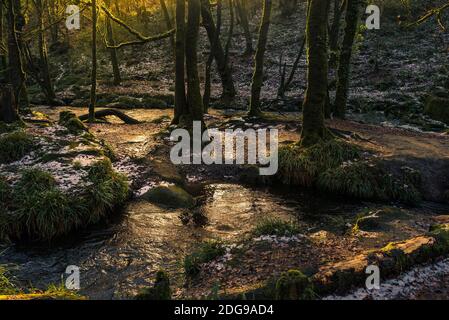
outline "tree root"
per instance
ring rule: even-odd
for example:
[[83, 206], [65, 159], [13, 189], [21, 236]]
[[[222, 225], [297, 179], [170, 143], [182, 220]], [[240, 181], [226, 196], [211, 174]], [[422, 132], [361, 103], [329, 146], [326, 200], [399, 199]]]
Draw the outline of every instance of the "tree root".
[[[138, 124], [141, 122], [131, 117], [120, 111], [113, 109], [103, 109], [105, 110], [100, 110], [95, 112], [95, 118], [102, 118], [108, 116], [115, 116], [119, 118], [124, 122], [127, 124]], [[79, 116], [79, 119], [83, 121], [88, 119], [88, 114], [83, 115]]]

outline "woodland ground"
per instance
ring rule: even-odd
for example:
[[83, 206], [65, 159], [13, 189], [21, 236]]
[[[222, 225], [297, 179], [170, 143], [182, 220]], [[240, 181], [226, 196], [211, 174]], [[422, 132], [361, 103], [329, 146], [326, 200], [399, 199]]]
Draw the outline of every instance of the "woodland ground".
[[[449, 185], [449, 138], [446, 124], [431, 119], [423, 114], [424, 100], [429, 93], [447, 88], [449, 81], [449, 38], [432, 23], [411, 30], [398, 25], [393, 17], [385, 17], [380, 31], [364, 31], [357, 46], [350, 91], [350, 112], [347, 120], [327, 120], [327, 125], [341, 133], [345, 139], [361, 146], [387, 161], [393, 170], [406, 165], [422, 172], [426, 201], [417, 207], [404, 206], [396, 202], [375, 202], [343, 199], [325, 194], [312, 194], [298, 188], [281, 191], [263, 186], [253, 188], [239, 182], [239, 168], [222, 166], [185, 166], [177, 170], [168, 165], [167, 138], [174, 84], [168, 42], [154, 43], [120, 52], [124, 83], [121, 87], [112, 86], [106, 75], [110, 74], [110, 65], [104, 57], [100, 69], [99, 103], [110, 107], [127, 108], [126, 113], [139, 120], [140, 124], [128, 125], [108, 116], [108, 122], [89, 125], [91, 133], [110, 144], [118, 156], [117, 168], [131, 177], [134, 196], [122, 221], [105, 230], [104, 234], [83, 238], [82, 243], [59, 247], [56, 254], [44, 249], [37, 255], [22, 248], [7, 247], [0, 263], [19, 266], [13, 273], [22, 282], [44, 287], [57, 279], [65, 263], [78, 264], [87, 272], [89, 286], [80, 293], [95, 298], [131, 297], [141, 288], [151, 284], [158, 269], [164, 267], [171, 277], [175, 297], [212, 297], [216, 294], [242, 291], [290, 269], [299, 269], [310, 276], [324, 266], [348, 259], [368, 250], [383, 248], [388, 242], [404, 240], [426, 233], [432, 224], [449, 222], [449, 210], [444, 201], [444, 192]], [[301, 127], [299, 109], [305, 88], [305, 60], [304, 56], [285, 100], [276, 98], [279, 81], [279, 61], [281, 53], [288, 66], [293, 63], [302, 39], [305, 21], [303, 6], [287, 20], [274, 16], [270, 32], [265, 68], [266, 75], [262, 92], [263, 105], [277, 121], [256, 121], [243, 117], [248, 101], [253, 66], [251, 57], [242, 56], [244, 41], [242, 33], [236, 34], [231, 51], [231, 62], [239, 97], [231, 110], [212, 110], [205, 120], [212, 127], [255, 128], [272, 127], [280, 130], [280, 144], [298, 141]], [[70, 59], [53, 65], [58, 97], [74, 107], [49, 108], [41, 105], [33, 109], [49, 115], [55, 122], [61, 110], [70, 110], [79, 115], [86, 113], [86, 102], [88, 98], [88, 56], [74, 55]], [[199, 200], [209, 222], [202, 228], [182, 224], [179, 216], [183, 210], [158, 208], [138, 197], [160, 183], [176, 180], [185, 177], [185, 189]], [[224, 251], [200, 267], [199, 275], [192, 280], [184, 277], [182, 258], [194, 251], [200, 241], [218, 239], [224, 242]], [[294, 234], [270, 236], [253, 233], [264, 218], [277, 216], [282, 220], [295, 222]], [[354, 228], [359, 217], [385, 211], [390, 217], [380, 229], [368, 230]], [[216, 101], [220, 93], [220, 80], [215, 75], [212, 94]], [[253, 14], [251, 21], [252, 30], [256, 30], [259, 14]], [[203, 61], [207, 59], [208, 47], [201, 47]], [[164, 103], [165, 109], [147, 109]], [[146, 109], [128, 109], [138, 104]], [[31, 100], [37, 102], [40, 96], [36, 93]], [[86, 249], [83, 255], [75, 252]], [[31, 256], [35, 261], [26, 263]]]

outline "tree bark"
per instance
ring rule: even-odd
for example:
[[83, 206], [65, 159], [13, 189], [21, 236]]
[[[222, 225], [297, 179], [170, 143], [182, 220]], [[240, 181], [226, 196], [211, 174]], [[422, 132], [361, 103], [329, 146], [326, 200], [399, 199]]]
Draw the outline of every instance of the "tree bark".
[[[119, 68], [117, 53], [117, 49], [115, 48], [109, 48], [111, 62], [113, 70], [113, 84], [116, 85], [120, 85], [121, 81], [120, 69]], [[114, 33], [113, 28], [110, 17], [108, 16], [104, 19], [106, 19], [106, 31], [107, 35], [108, 43], [114, 46], [116, 45], [114, 37]], [[111, 6], [109, 0], [105, 2], [107, 6]]]
[[25, 84], [25, 73], [23, 67], [21, 49], [17, 35], [17, 15], [16, 11], [20, 6], [19, 0], [8, 0], [7, 12], [8, 34], [8, 57], [9, 77], [9, 81], [12, 85], [16, 101], [20, 106], [19, 99], [22, 98], [25, 109], [28, 107], [28, 102]]
[[17, 110], [17, 106], [14, 94], [13, 86], [4, 84], [0, 86], [0, 121], [7, 123], [12, 123], [20, 119]]
[[237, 10], [239, 18], [240, 18], [240, 23], [243, 29], [245, 38], [246, 45], [246, 49], [245, 50], [244, 55], [249, 55], [253, 53], [254, 51], [252, 43], [252, 38], [249, 25], [248, 18], [248, 13], [246, 9], [246, 4], [242, 1], [244, 0], [235, 0]]
[[263, 72], [264, 56], [266, 49], [266, 45], [268, 38], [268, 34], [270, 22], [271, 8], [272, 4], [271, 0], [264, 0], [263, 13], [259, 30], [259, 35], [258, 42], [256, 50], [255, 59], [255, 64], [251, 87], [251, 93], [249, 110], [249, 114], [254, 116], [258, 116], [261, 112], [260, 97], [261, 90], [263, 82]]
[[[165, 0], [160, 0], [161, 7], [165, 22], [167, 29], [167, 30], [171, 30], [173, 28], [169, 13], [166, 5]], [[175, 57], [175, 37], [176, 36], [172, 35], [170, 37], [170, 43], [173, 54]]]
[[357, 32], [360, 18], [362, 1], [358, 0], [347, 0], [348, 2], [345, 20], [346, 25], [345, 32], [338, 63], [337, 84], [335, 103], [335, 108], [336, 116], [340, 118], [345, 118], [350, 72], [350, 66], [354, 42]]
[[186, 104], [185, 77], [185, 0], [176, 0], [176, 24], [175, 47], [175, 102], [174, 117], [172, 123], [178, 125], [181, 115], [186, 112], [187, 105]]
[[96, 0], [92, 0], [92, 60], [91, 83], [90, 97], [89, 110], [89, 122], [93, 122], [95, 119], [95, 106], [96, 102], [97, 70], [97, 46], [96, 42], [97, 30], [97, 9]]
[[233, 0], [228, 0], [229, 11], [230, 13], [230, 19], [229, 17], [230, 22], [227, 41], [225, 47], [225, 61], [226, 65], [229, 65], [229, 52], [232, 44], [232, 40], [234, 29], [234, 11]]
[[49, 70], [47, 49], [45, 37], [45, 32], [43, 14], [44, 8], [42, 0], [35, 0], [35, 3], [39, 27], [38, 38], [39, 60], [39, 69], [38, 74], [40, 74], [40, 83], [46, 97], [48, 103], [51, 105], [55, 104], [55, 100], [56, 98], [51, 79]]
[[328, 138], [330, 134], [327, 130], [324, 124], [324, 110], [327, 94], [328, 72], [328, 59], [327, 30], [328, 15], [330, 0], [310, 0], [308, 14], [306, 31], [307, 53], [307, 61], [308, 65], [307, 80], [308, 84], [303, 105], [303, 123], [301, 135], [301, 145], [306, 147], [312, 145]]
[[330, 67], [334, 67], [338, 56], [339, 47], [340, 33], [341, 21], [341, 17], [345, 9], [345, 5], [347, 2], [347, 0], [334, 0], [333, 11], [333, 19], [332, 24], [330, 30], [329, 40], [330, 54], [329, 63]]
[[[199, 33], [201, 7], [200, 0], [188, 0], [188, 16], [186, 34], [186, 47], [185, 51], [186, 57], [187, 91], [187, 100], [189, 112], [189, 117], [186, 118], [187, 121], [191, 120], [195, 121], [203, 121], [203, 113], [204, 111], [200, 89], [200, 83], [197, 62], [198, 58], [197, 53], [197, 49]], [[187, 123], [189, 128], [193, 123]]]
[[[232, 101], [236, 94], [236, 92], [233, 81], [232, 76], [231, 70], [226, 62], [225, 53], [222, 46], [220, 41], [218, 41], [215, 48], [214, 53], [215, 60], [217, 64], [217, 68], [221, 79], [223, 90], [221, 98], [223, 103], [227, 105]], [[209, 0], [201, 0], [201, 14], [203, 21], [203, 25], [206, 30], [210, 44], [213, 45], [215, 37], [216, 32], [217, 32], [215, 24], [212, 17]]]
[[[117, 117], [127, 124], [138, 124], [141, 122], [133, 118], [118, 110], [112, 109], [104, 109], [95, 112], [95, 118], [102, 118], [108, 116], [115, 116]], [[81, 120], [88, 120], [89, 118], [89, 114], [84, 115], [79, 116], [80, 121]]]

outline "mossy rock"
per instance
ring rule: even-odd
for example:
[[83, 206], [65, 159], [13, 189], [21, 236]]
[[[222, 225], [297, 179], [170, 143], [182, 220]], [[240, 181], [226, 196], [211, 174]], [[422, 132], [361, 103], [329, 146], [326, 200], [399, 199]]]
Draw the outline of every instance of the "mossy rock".
[[116, 99], [117, 105], [118, 106], [125, 109], [130, 108], [137, 108], [142, 107], [142, 103], [141, 99], [135, 97], [125, 96], [121, 96]]
[[427, 98], [425, 106], [424, 112], [429, 115], [432, 119], [440, 121], [449, 124], [449, 98], [445, 97], [441, 97], [433, 95], [432, 95]]
[[143, 97], [141, 103], [142, 107], [151, 109], [154, 108], [165, 108], [168, 106], [166, 102], [162, 100], [153, 97], [145, 96], [147, 97]]
[[356, 221], [355, 228], [360, 230], [367, 231], [379, 231], [388, 229], [388, 223], [396, 219], [402, 219], [407, 217], [406, 213], [399, 209], [393, 208], [383, 208], [385, 209], [378, 210], [365, 216], [361, 217]]
[[61, 111], [59, 115], [59, 119], [58, 123], [66, 127], [70, 133], [77, 134], [79, 134], [83, 132], [87, 132], [88, 130], [86, 126], [83, 123], [76, 115], [76, 114], [70, 111]]
[[142, 290], [136, 297], [137, 300], [171, 300], [171, 293], [169, 276], [163, 271], [158, 271], [156, 275], [156, 279], [153, 287], [146, 288]]
[[159, 186], [152, 189], [143, 195], [143, 198], [155, 204], [162, 205], [173, 208], [192, 208], [195, 202], [193, 197], [183, 189], [180, 187], [172, 185], [173, 186]]
[[34, 149], [34, 140], [32, 136], [21, 130], [18, 130], [13, 132], [6, 134], [0, 137], [0, 163], [8, 163], [19, 160], [28, 153]]
[[314, 296], [313, 285], [310, 279], [299, 270], [290, 270], [287, 272], [282, 273], [277, 281], [275, 290], [276, 294], [276, 299], [283, 300], [308, 300], [313, 299]]

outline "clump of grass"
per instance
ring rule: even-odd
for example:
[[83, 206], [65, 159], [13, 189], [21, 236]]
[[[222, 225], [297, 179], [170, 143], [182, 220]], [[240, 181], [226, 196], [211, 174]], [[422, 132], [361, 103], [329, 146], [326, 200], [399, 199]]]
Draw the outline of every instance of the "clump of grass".
[[33, 149], [33, 138], [24, 131], [18, 130], [4, 135], [0, 137], [0, 163], [9, 163], [20, 159]]
[[4, 238], [8, 237], [16, 239], [26, 238], [38, 240], [50, 240], [68, 233], [79, 227], [98, 222], [100, 218], [113, 210], [115, 206], [121, 205], [128, 198], [128, 184], [125, 177], [115, 172], [109, 159], [105, 158], [91, 166], [86, 182], [88, 186], [77, 196], [69, 195], [58, 189], [54, 177], [47, 172], [37, 169], [24, 170], [21, 177], [10, 193], [0, 179], [0, 193], [2, 197], [12, 194], [10, 203], [0, 213], [0, 237]]
[[347, 195], [353, 197], [365, 199], [374, 199], [387, 200], [391, 199], [398, 200], [408, 204], [415, 204], [419, 202], [421, 198], [420, 193], [415, 185], [411, 184], [411, 180], [401, 180], [401, 178], [396, 178], [391, 174], [387, 173], [380, 163], [364, 161], [345, 163], [338, 167], [326, 170], [318, 177], [318, 187], [324, 190], [337, 194]]
[[0, 266], [0, 295], [5, 295], [16, 294], [18, 291], [17, 287], [14, 284], [9, 278], [7, 271], [3, 266]]
[[333, 139], [304, 149], [296, 144], [279, 148], [279, 167], [278, 176], [284, 183], [309, 187], [316, 187], [322, 190], [342, 195], [366, 199], [398, 200], [408, 204], [417, 204], [421, 198], [419, 190], [421, 181], [419, 172], [410, 168], [403, 167], [401, 176], [392, 176], [380, 162], [363, 159], [361, 150], [357, 147], [337, 139]]
[[291, 236], [299, 233], [299, 228], [297, 224], [291, 221], [287, 221], [277, 218], [266, 218], [259, 222], [256, 226], [253, 232], [255, 236], [267, 235], [286, 236]]
[[307, 148], [304, 148], [296, 144], [285, 146], [279, 149], [279, 168], [278, 175], [285, 184], [294, 184], [306, 186], [313, 185], [319, 173], [331, 168], [335, 168], [345, 161], [356, 159], [360, 158], [361, 153], [359, 148], [338, 139], [332, 139], [325, 142], [317, 144]]
[[90, 213], [87, 218], [90, 223], [95, 223], [105, 214], [110, 211], [116, 206], [123, 204], [127, 198], [129, 192], [127, 180], [125, 176], [114, 171], [111, 162], [109, 158], [105, 158], [92, 165], [89, 169], [87, 179], [90, 184], [83, 193], [82, 198], [87, 204], [87, 207], [90, 208]]
[[154, 285], [150, 287], [145, 288], [139, 292], [139, 293], [136, 297], [137, 300], [171, 300], [171, 295], [170, 282], [168, 274], [162, 270], [159, 270], [156, 275], [156, 279]]
[[208, 241], [202, 243], [191, 253], [184, 258], [184, 269], [186, 276], [192, 278], [199, 274], [201, 265], [202, 264], [209, 262], [225, 253], [225, 249], [222, 243], [218, 241]]

